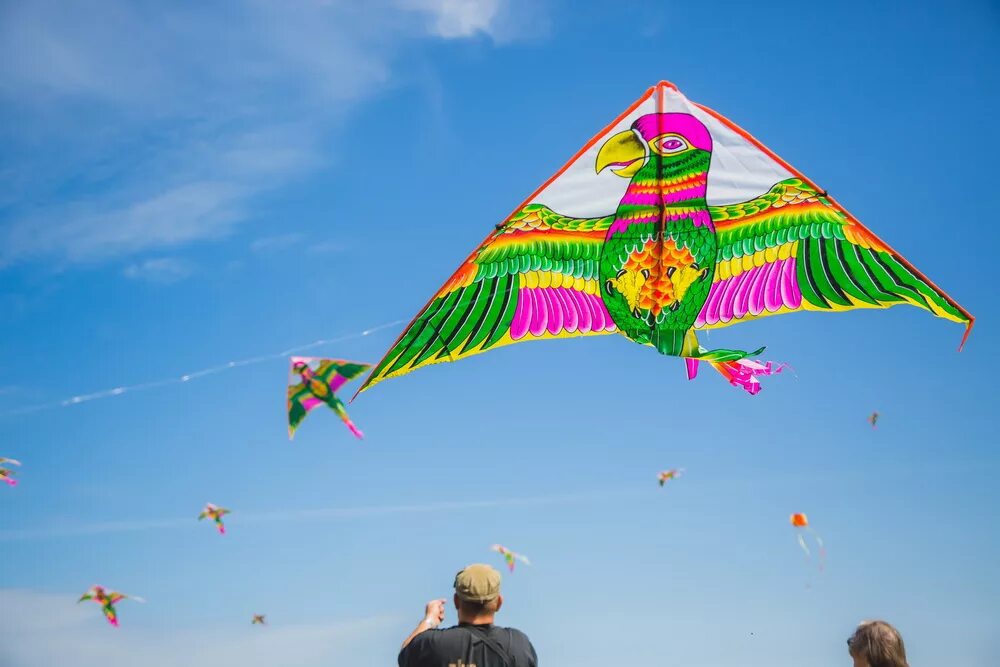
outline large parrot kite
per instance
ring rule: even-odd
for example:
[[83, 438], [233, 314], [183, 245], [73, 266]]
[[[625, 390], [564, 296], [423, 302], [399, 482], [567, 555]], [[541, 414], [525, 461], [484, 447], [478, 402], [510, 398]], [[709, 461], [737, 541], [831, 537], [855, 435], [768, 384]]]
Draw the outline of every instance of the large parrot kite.
[[688, 101], [670, 82], [652, 87], [489, 234], [407, 327], [359, 390], [430, 364], [459, 359], [508, 344], [533, 340], [616, 333], [686, 361], [689, 379], [704, 360], [732, 383], [754, 393], [760, 390], [759, 378], [781, 369], [754, 359], [763, 350], [705, 349], [696, 333], [768, 316], [800, 311], [833, 311], [910, 304], [966, 326], [966, 338], [975, 318], [875, 235], [819, 187], [738, 126], [711, 109]]

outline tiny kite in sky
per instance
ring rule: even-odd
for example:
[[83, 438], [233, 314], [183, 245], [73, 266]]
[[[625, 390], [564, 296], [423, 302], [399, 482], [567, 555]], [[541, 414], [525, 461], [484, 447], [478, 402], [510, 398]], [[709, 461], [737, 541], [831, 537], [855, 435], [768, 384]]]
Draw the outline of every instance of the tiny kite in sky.
[[123, 599], [129, 599], [138, 602], [145, 602], [142, 598], [127, 595], [114, 591], [107, 590], [100, 586], [94, 585], [78, 600], [78, 604], [86, 600], [91, 600], [102, 606], [102, 611], [109, 623], [114, 627], [118, 627], [119, 623], [116, 611], [114, 605]]
[[802, 513], [794, 513], [790, 515], [790, 523], [796, 530], [796, 537], [799, 545], [805, 554], [807, 559], [812, 559], [812, 553], [807, 544], [805, 538], [807, 532], [814, 540], [818, 549], [818, 566], [821, 572], [823, 570], [825, 561], [825, 548], [821, 537], [809, 526], [809, 522], [806, 514]]
[[501, 554], [504, 558], [508, 567], [509, 571], [513, 572], [515, 568], [515, 561], [518, 560], [526, 565], [530, 565], [529, 559], [525, 556], [512, 551], [499, 544], [495, 544], [491, 546], [491, 550]]
[[217, 529], [220, 534], [225, 534], [225, 527], [221, 517], [232, 512], [228, 509], [216, 506], [211, 503], [207, 503], [205, 507], [198, 517], [198, 520], [202, 520], [206, 518], [210, 518], [215, 522]]
[[301, 357], [292, 357], [288, 394], [289, 438], [293, 438], [296, 429], [310, 411], [314, 408], [324, 404], [331, 408], [358, 439], [362, 438], [363, 434], [349, 418], [342, 400], [334, 394], [347, 382], [358, 377], [372, 365], [347, 361]]
[[265, 615], [262, 614], [258, 615], [253, 615], [251, 623], [252, 625], [257, 624], [266, 625]]
[[660, 487], [664, 486], [667, 481], [680, 477], [684, 469], [671, 469], [658, 473], [657, 477]]
[[13, 477], [16, 473], [16, 471], [6, 467], [7, 463], [18, 466], [22, 465], [18, 460], [0, 457], [0, 480], [10, 486], [16, 486], [18, 482]]
[[[874, 234], [822, 189], [729, 119], [686, 98], [673, 84], [661, 81], [588, 142], [565, 165], [498, 224], [408, 325], [358, 390], [431, 364], [456, 360], [517, 342], [617, 333], [666, 355], [684, 358], [689, 380], [696, 376], [700, 362], [707, 362], [733, 385], [755, 394], [760, 390], [759, 378], [777, 373], [784, 367], [755, 359], [764, 349], [705, 349], [696, 333], [774, 315], [803, 311], [830, 312], [910, 304], [966, 326], [966, 338], [975, 318], [893, 249]], [[461, 211], [455, 219], [470, 220], [477, 212]], [[400, 280], [412, 274], [400, 268]]]
[[879, 418], [879, 414], [876, 410], [868, 417], [868, 422], [871, 424], [872, 428], [877, 428], [877, 423]]

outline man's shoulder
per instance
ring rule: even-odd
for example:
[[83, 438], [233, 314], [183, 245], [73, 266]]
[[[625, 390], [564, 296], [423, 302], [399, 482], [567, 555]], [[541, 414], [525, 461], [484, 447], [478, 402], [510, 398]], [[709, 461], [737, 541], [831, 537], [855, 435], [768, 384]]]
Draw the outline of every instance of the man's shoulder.
[[511, 628], [501, 625], [493, 625], [493, 632], [509, 633], [511, 637], [518, 639], [523, 639], [524, 641], [528, 641], [528, 636], [516, 628]]
[[[427, 636], [429, 641], [434, 641], [435, 639], [446, 640], [458, 638], [471, 638], [476, 631], [465, 625], [457, 625], [444, 628], [440, 628], [425, 632], [418, 636], [418, 638]], [[489, 627], [488, 634], [498, 636], [508, 635], [515, 641], [522, 641], [530, 644], [530, 641], [525, 633], [517, 628], [494, 625]]]
[[527, 635], [519, 629], [511, 627], [502, 627], [501, 629], [505, 630], [516, 636], [522, 637], [527, 639]]
[[[476, 631], [465, 625], [454, 625], [446, 628], [436, 628], [422, 632], [414, 638], [411, 643], [416, 644], [417, 642], [424, 643], [446, 642], [460, 640], [471, 640]], [[500, 625], [495, 625], [490, 627], [488, 634], [493, 635], [508, 635], [514, 642], [532, 643], [528, 636], [516, 628], [510, 628]]]
[[532, 655], [534, 654], [534, 647], [527, 635], [519, 629], [513, 628], [505, 628], [510, 634], [512, 647], [519, 647], [524, 651]]
[[453, 641], [464, 637], [468, 633], [460, 626], [450, 626], [452, 627], [430, 629], [414, 637], [411, 643], [418, 643], [416, 642], [428, 643]]

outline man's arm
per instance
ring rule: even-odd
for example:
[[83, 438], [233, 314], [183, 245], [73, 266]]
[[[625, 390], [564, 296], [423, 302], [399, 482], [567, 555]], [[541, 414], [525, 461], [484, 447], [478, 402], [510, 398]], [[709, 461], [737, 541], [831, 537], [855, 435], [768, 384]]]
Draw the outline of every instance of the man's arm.
[[446, 600], [442, 599], [429, 601], [425, 607], [425, 615], [423, 619], [412, 632], [404, 641], [402, 645], [401, 650], [406, 648], [414, 638], [426, 631], [437, 627], [444, 620]]

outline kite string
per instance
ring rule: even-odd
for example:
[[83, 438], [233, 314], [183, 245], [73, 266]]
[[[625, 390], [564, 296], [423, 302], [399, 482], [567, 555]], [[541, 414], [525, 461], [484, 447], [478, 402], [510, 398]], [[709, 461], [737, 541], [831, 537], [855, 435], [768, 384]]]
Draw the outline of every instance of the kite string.
[[0, 417], [4, 417], [56, 408], [67, 407], [82, 403], [173, 384], [179, 384], [239, 367], [257, 364], [287, 357], [295, 353], [334, 343], [365, 336], [378, 331], [404, 323], [407, 320], [396, 320], [371, 327], [359, 332], [328, 339], [321, 339], [308, 343], [294, 346], [276, 353], [265, 354], [233, 361], [172, 377], [124, 386], [73, 396], [66, 399], [19, 408], [0, 413]]

